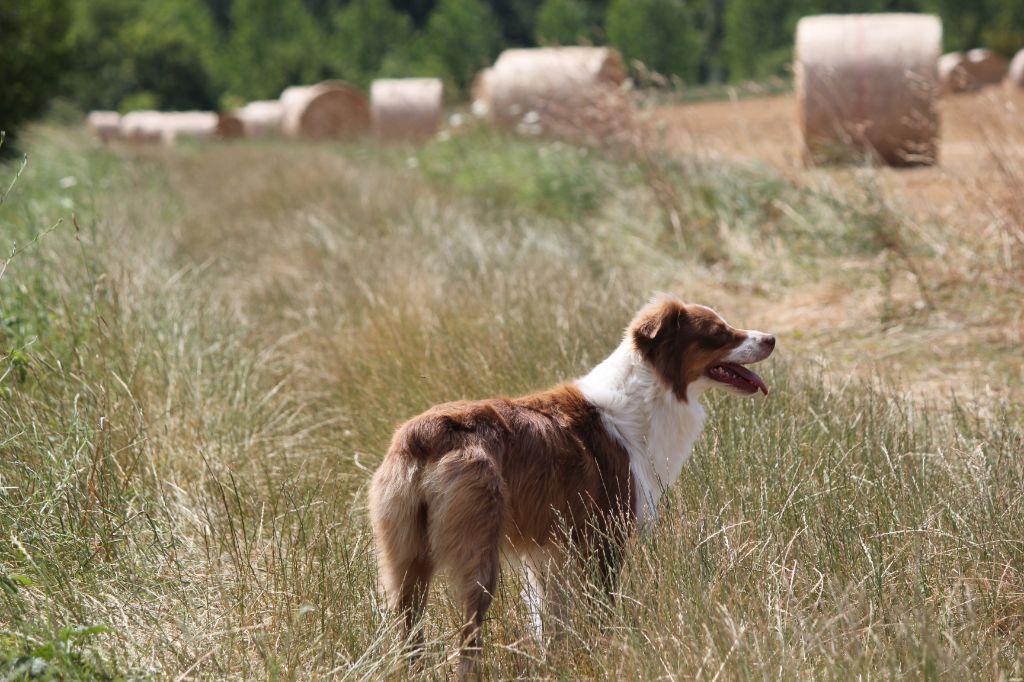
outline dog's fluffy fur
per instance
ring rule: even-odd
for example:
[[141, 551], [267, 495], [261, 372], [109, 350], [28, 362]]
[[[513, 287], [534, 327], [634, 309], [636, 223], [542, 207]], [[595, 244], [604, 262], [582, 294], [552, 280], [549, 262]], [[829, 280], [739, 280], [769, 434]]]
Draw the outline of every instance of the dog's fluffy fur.
[[462, 675], [473, 669], [482, 623], [496, 589], [502, 555], [525, 563], [530, 586], [525, 595], [539, 634], [541, 612], [552, 610], [548, 576], [572, 554], [592, 561], [609, 589], [614, 581], [616, 550], [629, 530], [657, 519], [657, 501], [679, 475], [702, 428], [706, 413], [698, 400], [705, 389], [718, 386], [742, 395], [768, 391], [762, 380], [743, 366], [769, 357], [776, 341], [769, 334], [730, 327], [712, 309], [661, 296], [642, 309], [628, 327], [622, 343], [609, 357], [580, 380], [520, 398], [453, 402], [437, 406], [401, 425], [370, 486], [369, 503], [382, 584], [391, 606], [401, 611], [414, 638], [420, 642], [419, 623], [433, 573], [443, 570], [464, 611]]

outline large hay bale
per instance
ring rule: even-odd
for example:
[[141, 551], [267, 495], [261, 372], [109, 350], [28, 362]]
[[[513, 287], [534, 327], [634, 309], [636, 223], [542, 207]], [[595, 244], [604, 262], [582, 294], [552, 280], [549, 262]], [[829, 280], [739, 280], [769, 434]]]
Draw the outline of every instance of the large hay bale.
[[442, 120], [443, 86], [441, 79], [431, 78], [407, 78], [403, 79], [379, 79], [372, 82], [370, 99], [373, 130], [380, 137], [392, 139], [429, 137], [439, 129]]
[[626, 77], [626, 71], [620, 54], [612, 48], [575, 46], [570, 47], [526, 48], [509, 49], [501, 53], [493, 66], [481, 73], [474, 85], [474, 96], [482, 103], [475, 108], [485, 110], [499, 125], [514, 126], [526, 120], [545, 128], [564, 123], [584, 125], [599, 123], [602, 111], [614, 116], [621, 114], [625, 101], [620, 88]]
[[207, 140], [215, 136], [218, 123], [218, 116], [215, 112], [193, 111], [181, 111], [179, 112], [163, 112], [161, 121], [162, 137], [164, 144], [171, 145], [183, 139]]
[[1024, 89], [1024, 49], [1020, 49], [1013, 58], [1010, 63], [1007, 80], [1010, 85]]
[[892, 165], [927, 165], [936, 163], [938, 154], [937, 65], [942, 33], [940, 20], [936, 16], [915, 14], [865, 14], [861, 15], [824, 15], [802, 18], [797, 26], [795, 65], [796, 89], [805, 160], [814, 163], [872, 159]]
[[218, 114], [218, 119], [215, 131], [214, 136], [220, 139], [235, 139], [243, 137], [245, 134], [243, 121], [235, 110], [228, 112], [222, 112]]
[[120, 136], [121, 115], [115, 111], [92, 111], [87, 115], [86, 124], [88, 130], [103, 142], [106, 143], [116, 139]]
[[283, 108], [282, 130], [289, 136], [317, 139], [346, 138], [361, 135], [370, 129], [369, 103], [361, 91], [344, 82], [333, 80], [310, 86], [297, 86], [286, 88], [280, 97]]
[[120, 126], [120, 138], [128, 142], [136, 144], [144, 144], [159, 143], [163, 138], [163, 113], [156, 111], [144, 110], [130, 112], [121, 117]]
[[264, 100], [250, 102], [234, 113], [241, 119], [246, 137], [261, 137], [280, 134], [282, 130], [282, 125], [284, 110], [281, 100]]

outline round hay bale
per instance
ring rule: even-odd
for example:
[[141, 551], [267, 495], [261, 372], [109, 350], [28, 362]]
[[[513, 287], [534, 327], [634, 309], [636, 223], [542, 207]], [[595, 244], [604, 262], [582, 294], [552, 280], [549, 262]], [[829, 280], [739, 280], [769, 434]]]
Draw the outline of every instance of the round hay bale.
[[163, 144], [171, 145], [183, 139], [189, 139], [204, 140], [212, 138], [216, 134], [219, 117], [215, 112], [193, 111], [183, 111], [179, 112], [163, 112], [160, 122]]
[[251, 101], [235, 113], [241, 119], [246, 137], [262, 137], [281, 134], [284, 109], [280, 100]]
[[941, 56], [937, 63], [938, 77], [942, 94], [964, 92], [968, 87], [968, 76], [965, 68], [966, 56], [961, 52], [951, 52]]
[[431, 136], [440, 128], [442, 118], [443, 86], [441, 79], [431, 78], [409, 78], [405, 79], [379, 79], [372, 82], [370, 99], [373, 129], [376, 135], [386, 139], [422, 138]]
[[220, 139], [235, 139], [243, 137], [245, 134], [243, 122], [236, 111], [218, 113], [218, 119], [214, 134], [214, 136]]
[[120, 137], [120, 131], [121, 117], [119, 113], [115, 111], [92, 111], [87, 115], [86, 122], [87, 129], [94, 135], [99, 138], [101, 142], [107, 143]]
[[938, 156], [937, 65], [942, 33], [941, 22], [936, 16], [916, 14], [867, 14], [859, 15], [822, 15], [800, 19], [796, 33], [795, 80], [800, 128], [802, 133], [805, 161], [819, 163], [871, 159], [898, 166], [935, 164]]
[[490, 97], [489, 80], [493, 71], [492, 67], [487, 67], [476, 74], [472, 83], [470, 91], [471, 97], [471, 109], [474, 114], [479, 117], [485, 117], [488, 113], [488, 104]]
[[367, 132], [370, 127], [369, 103], [361, 91], [342, 81], [330, 80], [311, 86], [297, 86], [286, 88], [280, 98], [283, 108], [282, 128], [285, 134], [295, 137], [301, 136], [312, 139], [325, 139], [353, 137]]
[[526, 48], [509, 49], [501, 53], [493, 66], [480, 74], [474, 95], [484, 104], [489, 115], [501, 125], [515, 126], [525, 121], [548, 129], [553, 124], [584, 120], [594, 123], [602, 109], [618, 116], [623, 101], [620, 88], [626, 77], [626, 71], [620, 53], [610, 47], [568, 47]]
[[1000, 83], [1006, 75], [1007, 69], [1005, 61], [990, 50], [982, 48], [975, 48], [966, 53], [954, 52], [943, 55], [938, 61], [939, 78], [943, 93], [961, 93], [974, 92], [987, 86]]
[[1008, 71], [1008, 76], [1007, 80], [1010, 85], [1024, 89], [1024, 49], [1020, 49], [1015, 55], [1011, 61]]
[[1004, 59], [990, 50], [982, 48], [976, 48], [967, 52], [964, 67], [973, 90], [1000, 83], [1007, 74], [1007, 66]]
[[146, 144], [159, 143], [163, 138], [163, 113], [156, 111], [144, 110], [130, 112], [121, 117], [120, 126], [120, 138], [134, 144]]

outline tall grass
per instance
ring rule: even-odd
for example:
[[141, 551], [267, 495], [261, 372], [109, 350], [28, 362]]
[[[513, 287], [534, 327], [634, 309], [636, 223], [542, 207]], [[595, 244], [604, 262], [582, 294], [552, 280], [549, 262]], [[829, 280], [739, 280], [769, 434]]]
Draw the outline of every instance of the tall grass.
[[[870, 229], [880, 209], [793, 187], [773, 178], [686, 163], [665, 166], [686, 208], [683, 232], [668, 233], [638, 169], [592, 150], [485, 136], [436, 141], [421, 150], [255, 144], [140, 153], [94, 149], [74, 132], [49, 127], [29, 136], [30, 163], [0, 213], [5, 238], [23, 244], [64, 216], [61, 226], [12, 259], [0, 287], [0, 674], [107, 679], [125, 675], [161, 678], [377, 679], [405, 674], [400, 632], [380, 603], [362, 493], [396, 423], [437, 401], [528, 391], [584, 372], [613, 348], [627, 319], [654, 289], [674, 290], [726, 312], [749, 293], [802, 287], [846, 258], [873, 259], [891, 246]], [[1012, 405], [980, 414], [940, 395], [926, 404], [884, 381], [847, 380], [815, 366], [798, 338], [784, 338], [768, 374], [773, 393], [767, 400], [711, 399], [711, 426], [664, 508], [663, 523], [631, 546], [618, 599], [609, 605], [578, 581], [564, 644], [543, 652], [528, 638], [515, 575], [507, 575], [485, 631], [489, 677], [682, 679], [1019, 676], [1024, 642], [1024, 447], [1019, 410]], [[428, 675], [444, 676], [459, 622], [454, 606], [437, 589], [428, 616]]]

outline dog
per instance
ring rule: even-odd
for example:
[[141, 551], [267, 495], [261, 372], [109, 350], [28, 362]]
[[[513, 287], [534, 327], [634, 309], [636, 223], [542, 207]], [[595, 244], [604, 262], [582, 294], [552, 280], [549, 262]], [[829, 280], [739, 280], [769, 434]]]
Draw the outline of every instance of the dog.
[[433, 575], [442, 570], [462, 610], [460, 678], [474, 672], [481, 648], [481, 628], [496, 589], [503, 556], [525, 564], [528, 588], [524, 592], [535, 634], [542, 634], [542, 617], [558, 607], [550, 577], [580, 557], [591, 563], [609, 593], [614, 585], [618, 553], [629, 534], [658, 520], [658, 501], [679, 476], [702, 429], [706, 414], [699, 400], [706, 389], [719, 388], [738, 395], [769, 394], [764, 380], [744, 366], [767, 359], [776, 347], [771, 334], [731, 327], [713, 309], [661, 295], [642, 308], [626, 329], [623, 340], [611, 355], [581, 379], [524, 397], [452, 402], [439, 405], [399, 426], [369, 489], [369, 512], [375, 540], [381, 583], [390, 607], [401, 612], [409, 635], [417, 650], [423, 646], [421, 619]]

